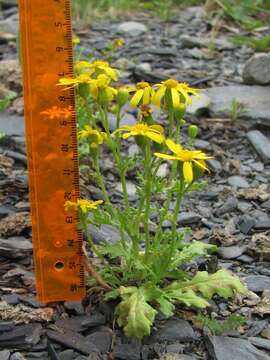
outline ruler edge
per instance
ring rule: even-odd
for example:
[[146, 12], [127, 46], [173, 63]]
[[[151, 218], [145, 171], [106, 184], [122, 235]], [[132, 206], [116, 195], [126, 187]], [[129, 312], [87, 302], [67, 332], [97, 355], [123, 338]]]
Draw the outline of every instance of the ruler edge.
[[[19, 17], [20, 47], [20, 57], [22, 72], [23, 84], [24, 112], [24, 117], [26, 140], [27, 164], [29, 185], [30, 209], [32, 228], [32, 234], [34, 269], [36, 289], [36, 295], [39, 303], [44, 304], [51, 302], [69, 301], [60, 296], [53, 300], [47, 301], [42, 284], [44, 283], [43, 278], [44, 273], [41, 258], [35, 255], [42, 248], [39, 233], [37, 197], [36, 193], [37, 187], [34, 182], [35, 174], [35, 154], [33, 151], [33, 142], [31, 134], [34, 134], [31, 131], [33, 119], [33, 113], [30, 109], [26, 107], [26, 98], [31, 99], [31, 80], [30, 82], [31, 72], [29, 64], [26, 60], [29, 55], [31, 45], [29, 39], [29, 34], [31, 31], [31, 21], [27, 21], [30, 16], [31, 5], [33, 4], [33, 0], [18, 0]], [[66, 36], [67, 45], [69, 49], [67, 58], [71, 58], [68, 64], [68, 72], [74, 77], [73, 62], [72, 29], [71, 0], [63, 0], [66, 19], [69, 24], [66, 28]], [[74, 183], [75, 199], [80, 197], [79, 173], [78, 154], [78, 145], [77, 136], [72, 136], [73, 156]], [[78, 251], [75, 252], [80, 259], [80, 267], [79, 274], [84, 270], [83, 260], [83, 250], [82, 252], [83, 241], [82, 230], [76, 229], [78, 246]], [[71, 88], [69, 92], [71, 100], [69, 105], [72, 107], [71, 114], [71, 120], [75, 125], [75, 129], [77, 124], [75, 91]], [[80, 298], [81, 299], [85, 296], [85, 275], [80, 275], [80, 285], [84, 290]], [[75, 178], [77, 173], [78, 180]], [[30, 126], [28, 123], [30, 119]], [[38, 282], [39, 287], [36, 286]]]

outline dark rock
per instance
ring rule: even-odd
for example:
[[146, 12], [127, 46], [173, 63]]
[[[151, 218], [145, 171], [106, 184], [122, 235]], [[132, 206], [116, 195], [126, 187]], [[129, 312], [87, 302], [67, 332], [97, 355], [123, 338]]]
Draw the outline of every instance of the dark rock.
[[19, 297], [15, 294], [8, 294], [6, 295], [2, 295], [1, 299], [6, 302], [10, 305], [17, 305], [19, 302]]
[[12, 259], [20, 258], [24, 258], [25, 256], [30, 254], [32, 250], [32, 243], [27, 239], [23, 237], [11, 237], [7, 239], [1, 239], [0, 237], [0, 252], [1, 256]]
[[259, 350], [255, 347], [248, 341], [243, 339], [226, 337], [222, 336], [208, 336], [206, 339], [206, 346], [211, 359], [216, 360], [226, 360], [230, 359], [237, 360], [270, 360], [270, 357], [263, 352]]
[[199, 223], [201, 219], [201, 217], [199, 214], [192, 212], [184, 212], [180, 213], [177, 219], [178, 225], [179, 225], [183, 226], [192, 224]]
[[74, 360], [78, 354], [74, 350], [70, 349], [67, 349], [59, 353], [59, 355], [58, 355], [60, 360]]
[[244, 83], [254, 85], [266, 85], [270, 84], [270, 55], [265, 53], [257, 53], [252, 56], [247, 62], [244, 67], [242, 76], [243, 76]]
[[228, 182], [232, 187], [237, 188], [249, 188], [249, 185], [246, 179], [240, 176], [232, 176], [228, 178]]
[[270, 143], [269, 139], [264, 136], [260, 131], [256, 130], [252, 130], [247, 133], [247, 137], [250, 142], [253, 146], [258, 154], [266, 165], [270, 163]]
[[99, 326], [104, 325], [106, 321], [106, 319], [104, 315], [99, 313], [94, 313], [87, 317], [83, 320], [82, 321], [82, 325], [88, 328], [93, 328]]
[[158, 341], [180, 341], [178, 342], [192, 341], [197, 340], [197, 337], [193, 329], [190, 324], [186, 321], [181, 319], [173, 319], [167, 321], [160, 330], [158, 330], [154, 337]]
[[87, 340], [88, 338], [90, 342], [94, 344], [101, 353], [104, 354], [110, 351], [110, 349], [112, 341], [112, 333], [111, 333], [108, 331], [97, 331], [87, 336]]
[[252, 337], [260, 335], [261, 332], [266, 328], [268, 324], [268, 320], [259, 320], [252, 322], [252, 323], [249, 329], [246, 331], [245, 336], [250, 337]]
[[138, 344], [116, 344], [114, 348], [114, 355], [115, 359], [124, 360], [140, 360], [141, 358], [141, 346]]
[[255, 230], [266, 230], [270, 229], [270, 217], [266, 217], [268, 218], [264, 218], [257, 220], [257, 221], [254, 227]]
[[13, 349], [13, 348], [21, 350], [30, 349], [37, 344], [43, 331], [41, 324], [37, 324], [33, 323], [35, 324], [19, 325], [13, 329], [0, 335], [0, 348], [6, 348]]
[[15, 327], [15, 323], [12, 321], [0, 321], [0, 333], [3, 332], [10, 331], [14, 329]]
[[218, 160], [214, 159], [208, 159], [210, 160], [206, 160], [207, 165], [209, 166], [210, 170], [217, 174], [221, 172], [222, 168], [222, 165]]
[[218, 216], [220, 216], [224, 214], [232, 211], [236, 209], [238, 205], [238, 200], [234, 197], [229, 197], [223, 205], [215, 211], [215, 214]]
[[229, 247], [222, 246], [218, 248], [218, 251], [217, 251], [221, 258], [226, 259], [233, 259], [237, 258], [242, 255], [245, 251], [246, 250], [246, 246], [240, 246], [234, 245], [236, 246], [227, 246]]
[[7, 149], [4, 153], [4, 155], [9, 157], [20, 163], [21, 163], [25, 165], [27, 165], [27, 157], [24, 155], [14, 151], [8, 150]]
[[270, 351], [270, 340], [261, 338], [259, 337], [250, 337], [248, 340], [255, 346], [259, 348], [265, 349], [269, 351]]
[[244, 280], [249, 290], [255, 292], [262, 292], [265, 290], [266, 290], [270, 289], [270, 278], [269, 276], [261, 275], [250, 275], [246, 277], [245, 276]]
[[63, 345], [69, 348], [76, 350], [81, 353], [87, 355], [91, 354], [92, 352], [99, 353], [98, 350], [94, 344], [90, 342], [87, 338], [79, 334], [72, 331], [67, 330], [63, 333], [58, 332], [50, 330], [47, 330], [46, 332], [49, 339], [50, 339], [55, 342]]
[[83, 315], [85, 312], [81, 302], [79, 301], [66, 301], [64, 304], [64, 306], [68, 313], [72, 314], [73, 315]]
[[256, 222], [254, 219], [249, 216], [245, 215], [243, 216], [242, 216], [238, 223], [238, 227], [240, 231], [244, 234], [248, 234], [253, 227], [255, 226]]
[[[113, 244], [117, 242], [122, 238], [118, 229], [111, 225], [104, 224], [99, 227], [99, 228], [95, 226], [91, 225], [87, 226], [92, 236], [93, 240], [94, 243], [99, 244]], [[126, 234], [126, 240], [130, 242], [130, 237]]]

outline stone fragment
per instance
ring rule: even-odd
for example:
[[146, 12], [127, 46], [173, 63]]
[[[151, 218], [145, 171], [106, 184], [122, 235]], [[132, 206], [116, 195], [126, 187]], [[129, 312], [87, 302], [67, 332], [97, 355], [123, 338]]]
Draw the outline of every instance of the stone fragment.
[[270, 128], [269, 116], [270, 110], [269, 94], [270, 92], [270, 87], [241, 85], [231, 85], [227, 86], [213, 87], [205, 90], [205, 94], [210, 97], [209, 111], [212, 118], [230, 118], [232, 104], [235, 100], [239, 103], [244, 104], [245, 110], [238, 114], [238, 118], [247, 120], [254, 123], [260, 123]]
[[[111, 225], [107, 224], [102, 224], [99, 228], [95, 226], [91, 225], [88, 226], [88, 230], [89, 230], [92, 236], [94, 243], [99, 244], [113, 244], [117, 242], [121, 239], [120, 231], [115, 227]], [[125, 237], [127, 241], [131, 241], [130, 237], [126, 234], [125, 233]]]
[[141, 346], [137, 343], [132, 343], [130, 344], [116, 344], [114, 348], [114, 355], [115, 359], [124, 360], [128, 360], [126, 359], [133, 360], [140, 360], [141, 358]]
[[18, 212], [20, 213], [13, 214], [6, 217], [0, 221], [0, 236], [6, 237], [10, 237], [16, 235], [20, 235], [24, 230], [29, 229], [30, 229], [31, 225], [30, 214], [27, 212]]
[[242, 74], [244, 83], [254, 85], [266, 85], [270, 84], [270, 54], [264, 53], [257, 53], [252, 56], [246, 63], [243, 69], [243, 73]]
[[254, 148], [265, 164], [269, 164], [270, 162], [270, 140], [263, 135], [259, 130], [252, 130], [247, 133], [247, 137], [250, 142], [253, 146]]
[[110, 351], [110, 349], [112, 341], [112, 333], [108, 331], [97, 331], [87, 336], [87, 338], [90, 342], [94, 344], [101, 353], [104, 354]]
[[238, 204], [238, 200], [234, 197], [229, 197], [222, 206], [215, 211], [215, 212], [217, 216], [221, 216], [222, 215], [230, 212], [235, 210], [237, 208]]
[[187, 113], [189, 114], [198, 116], [206, 113], [208, 110], [210, 103], [211, 100], [210, 97], [203, 93], [202, 94], [201, 92], [199, 97], [195, 96], [192, 96], [192, 102], [191, 104], [187, 106]]
[[238, 225], [238, 227], [243, 234], [248, 234], [250, 231], [254, 226], [256, 222], [253, 218], [247, 215], [243, 215], [239, 220]]
[[147, 32], [148, 30], [146, 26], [144, 24], [133, 21], [128, 21], [120, 24], [117, 28], [117, 32], [121, 34], [129, 36], [134, 37], [141, 35]]
[[192, 224], [199, 223], [201, 219], [201, 217], [199, 214], [192, 212], [184, 212], [180, 213], [177, 219], [178, 225], [179, 225], [183, 226]]
[[198, 338], [197, 337], [193, 329], [190, 324], [186, 321], [181, 319], [173, 319], [166, 321], [162, 328], [159, 330], [157, 332], [154, 336], [157, 341], [180, 341], [178, 342], [194, 341]]
[[10, 351], [8, 350], [3, 350], [1, 351], [0, 352], [0, 360], [9, 360], [10, 356]]
[[233, 259], [237, 258], [243, 254], [245, 252], [246, 248], [245, 246], [240, 246], [234, 245], [236, 246], [227, 246], [229, 247], [222, 246], [218, 248], [218, 253], [222, 259]]
[[266, 290], [270, 289], [270, 277], [265, 275], [248, 275], [248, 276], [244, 278], [244, 280], [249, 290], [255, 292], [262, 292], [265, 290]]
[[226, 360], [230, 359], [237, 360], [270, 360], [270, 357], [262, 351], [259, 350], [255, 347], [248, 341], [244, 339], [235, 338], [220, 336], [208, 336], [206, 339], [206, 346], [211, 359], [214, 360]]
[[259, 348], [260, 348], [270, 351], [270, 340], [259, 338], [261, 337], [251, 337], [247, 339], [255, 346]]
[[25, 136], [25, 127], [23, 118], [19, 116], [15, 115], [11, 115], [9, 114], [5, 111], [1, 111], [0, 114], [0, 132], [4, 133], [7, 136], [15, 136], [13, 135], [21, 136]]
[[11, 237], [7, 239], [1, 239], [0, 237], [0, 255], [6, 258], [13, 259], [18, 259], [23, 258], [27, 255], [29, 255], [32, 251], [32, 243], [27, 239], [23, 237]]
[[232, 187], [237, 188], [248, 188], [249, 186], [249, 185], [246, 179], [240, 176], [232, 176], [228, 178], [228, 182]]

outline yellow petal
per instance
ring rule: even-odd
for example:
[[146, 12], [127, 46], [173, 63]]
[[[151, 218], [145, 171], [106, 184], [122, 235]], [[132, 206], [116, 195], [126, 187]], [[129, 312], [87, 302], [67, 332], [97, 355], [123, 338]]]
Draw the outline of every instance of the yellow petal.
[[150, 94], [151, 88], [149, 87], [150, 88], [145, 88], [144, 90], [143, 99], [143, 103], [144, 105], [148, 105], [150, 102]]
[[199, 167], [204, 170], [209, 172], [209, 170], [206, 165], [204, 160], [201, 160], [197, 161], [197, 160], [193, 160], [194, 163]]
[[191, 183], [193, 180], [193, 174], [192, 163], [188, 161], [184, 162], [183, 166], [183, 170], [184, 178], [186, 181], [186, 182]]
[[136, 92], [132, 98], [130, 102], [130, 105], [133, 107], [137, 107], [143, 96], [144, 91], [141, 89], [137, 91]]
[[166, 144], [171, 151], [176, 154], [177, 154], [182, 151], [182, 146], [179, 144], [175, 144], [171, 139], [167, 139], [166, 142]]
[[177, 156], [171, 155], [160, 153], [154, 153], [155, 156], [165, 159], [172, 160], [178, 160]]
[[152, 128], [150, 129], [153, 129], [158, 132], [162, 134], [164, 133], [164, 128], [160, 125], [159, 125], [155, 124], [157, 125], [153, 125], [149, 126]]
[[177, 90], [175, 89], [177, 88], [173, 88], [171, 89], [172, 103], [174, 108], [177, 108], [180, 104], [179, 94]]
[[158, 107], [162, 106], [161, 105], [161, 101], [165, 94], [166, 88], [167, 87], [161, 86], [160, 86], [159, 90], [155, 93], [152, 100], [153, 104], [154, 104]]
[[159, 143], [160, 145], [164, 140], [164, 139], [163, 135], [155, 133], [151, 131], [147, 131], [146, 134], [146, 136], [155, 142]]

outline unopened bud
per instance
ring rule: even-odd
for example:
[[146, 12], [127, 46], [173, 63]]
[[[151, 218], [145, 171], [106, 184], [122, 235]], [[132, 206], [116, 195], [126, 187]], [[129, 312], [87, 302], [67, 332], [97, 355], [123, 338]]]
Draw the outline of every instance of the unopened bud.
[[175, 116], [178, 121], [181, 121], [186, 112], [186, 105], [182, 103], [174, 109]]
[[128, 93], [127, 89], [123, 88], [121, 89], [119, 89], [117, 93], [116, 98], [117, 102], [120, 107], [124, 106], [127, 102], [129, 97], [129, 91]]
[[195, 125], [190, 125], [188, 129], [188, 135], [191, 139], [195, 139], [197, 137], [199, 130], [199, 128]]

